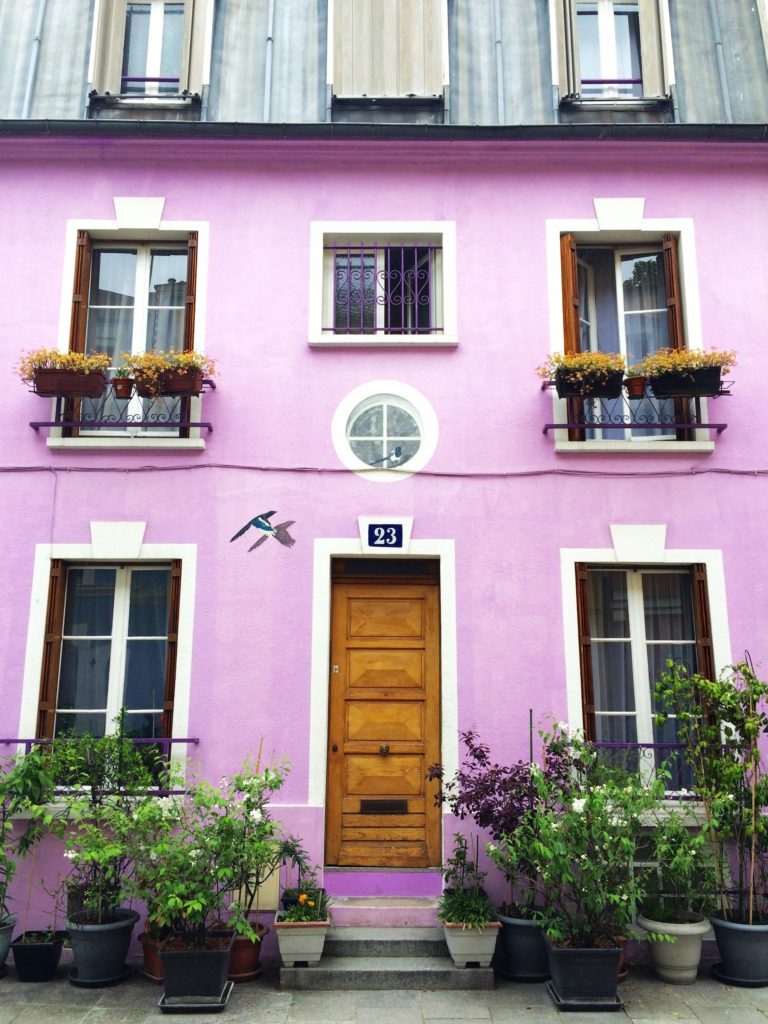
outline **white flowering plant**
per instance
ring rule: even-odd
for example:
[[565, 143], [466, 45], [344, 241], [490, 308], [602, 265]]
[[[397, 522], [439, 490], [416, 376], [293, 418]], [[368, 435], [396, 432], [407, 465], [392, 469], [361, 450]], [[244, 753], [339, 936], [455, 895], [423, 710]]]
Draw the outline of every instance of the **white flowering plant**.
[[[543, 897], [543, 908], [536, 911], [535, 916], [554, 945], [571, 948], [602, 948], [616, 945], [617, 940], [630, 934], [637, 904], [643, 893], [643, 876], [632, 869], [645, 814], [660, 805], [663, 795], [663, 780], [645, 780], [638, 774], [614, 771], [602, 766], [596, 753], [576, 736], [572, 741], [575, 763], [579, 765], [579, 787], [554, 793], [549, 790], [541, 793], [528, 825], [531, 831], [531, 852]], [[540, 772], [535, 781], [540, 788], [550, 786], [546, 776]]]

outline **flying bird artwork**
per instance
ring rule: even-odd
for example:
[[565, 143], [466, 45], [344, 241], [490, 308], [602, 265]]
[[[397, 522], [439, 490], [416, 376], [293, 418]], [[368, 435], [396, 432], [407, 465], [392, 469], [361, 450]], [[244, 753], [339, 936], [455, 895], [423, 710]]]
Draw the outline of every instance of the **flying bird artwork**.
[[258, 515], [249, 521], [230, 539], [230, 543], [240, 537], [253, 527], [260, 536], [247, 551], [252, 551], [263, 543], [271, 536], [281, 544], [289, 548], [295, 544], [295, 540], [288, 532], [288, 527], [293, 526], [295, 521], [289, 521], [273, 526], [269, 521], [271, 517], [277, 514], [275, 509]]

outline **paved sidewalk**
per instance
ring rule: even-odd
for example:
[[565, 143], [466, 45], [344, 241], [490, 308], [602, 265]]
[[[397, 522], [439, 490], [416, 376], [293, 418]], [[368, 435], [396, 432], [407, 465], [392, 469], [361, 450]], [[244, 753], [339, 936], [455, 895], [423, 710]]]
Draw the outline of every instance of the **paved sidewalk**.
[[695, 986], [673, 987], [655, 980], [647, 967], [632, 967], [628, 978], [619, 988], [626, 1007], [624, 1013], [557, 1013], [542, 985], [523, 985], [499, 980], [493, 992], [388, 991], [284, 992], [279, 989], [273, 969], [255, 982], [236, 986], [229, 1005], [221, 1014], [162, 1015], [156, 1004], [163, 991], [136, 972], [130, 980], [114, 988], [95, 990], [76, 989], [68, 983], [64, 967], [55, 981], [39, 985], [18, 983], [10, 963], [7, 975], [0, 982], [0, 1024], [145, 1024], [162, 1020], [190, 1024], [331, 1024], [440, 1024], [447, 1021], [490, 1024], [610, 1024], [629, 1020], [642, 1024], [768, 1024], [768, 989], [736, 989], [716, 983], [703, 972]]

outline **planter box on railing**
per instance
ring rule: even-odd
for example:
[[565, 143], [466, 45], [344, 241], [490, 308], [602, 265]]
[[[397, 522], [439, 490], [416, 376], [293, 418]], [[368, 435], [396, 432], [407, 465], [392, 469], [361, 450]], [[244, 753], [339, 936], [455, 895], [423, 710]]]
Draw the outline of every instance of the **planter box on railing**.
[[107, 384], [107, 378], [102, 372], [81, 373], [76, 371], [64, 369], [47, 369], [43, 368], [35, 371], [33, 382], [34, 391], [39, 395], [45, 397], [80, 397], [99, 398], [105, 391]]

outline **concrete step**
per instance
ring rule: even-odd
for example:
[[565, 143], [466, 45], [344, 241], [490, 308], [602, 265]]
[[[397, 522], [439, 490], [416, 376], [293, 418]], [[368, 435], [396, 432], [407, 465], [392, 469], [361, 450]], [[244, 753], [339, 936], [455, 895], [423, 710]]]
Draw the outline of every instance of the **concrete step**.
[[331, 928], [327, 935], [324, 952], [325, 957], [375, 957], [379, 958], [408, 957], [446, 957], [447, 951], [442, 928], [434, 927], [407, 928], [340, 927], [336, 926]]
[[449, 957], [407, 957], [324, 956], [317, 967], [282, 967], [280, 971], [280, 985], [282, 989], [299, 990], [404, 990], [408, 989], [447, 990], [486, 990], [494, 988], [494, 975], [491, 968], [456, 968]]
[[331, 913], [334, 924], [338, 927], [370, 927], [378, 929], [436, 927], [438, 899], [434, 897], [379, 897], [342, 897], [334, 898], [331, 903]]

